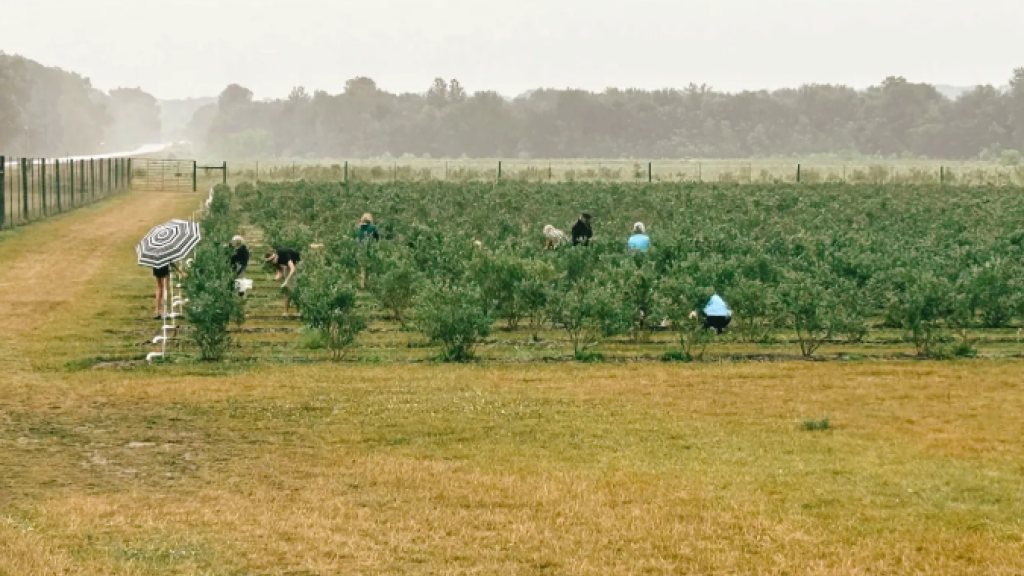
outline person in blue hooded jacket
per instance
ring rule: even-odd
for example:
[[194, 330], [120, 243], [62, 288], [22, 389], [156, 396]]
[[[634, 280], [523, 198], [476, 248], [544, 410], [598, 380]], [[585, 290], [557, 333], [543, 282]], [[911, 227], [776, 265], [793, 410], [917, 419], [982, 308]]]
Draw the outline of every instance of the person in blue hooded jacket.
[[724, 300], [716, 293], [710, 299], [703, 311], [705, 329], [714, 329], [720, 336], [730, 324], [732, 317], [732, 312]]

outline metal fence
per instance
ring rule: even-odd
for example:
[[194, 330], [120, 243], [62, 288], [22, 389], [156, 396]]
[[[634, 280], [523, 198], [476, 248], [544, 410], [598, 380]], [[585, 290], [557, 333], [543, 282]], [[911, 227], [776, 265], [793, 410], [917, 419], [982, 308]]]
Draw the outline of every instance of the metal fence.
[[860, 162], [845, 164], [819, 162], [793, 163], [762, 161], [714, 160], [709, 161], [647, 160], [454, 160], [404, 159], [384, 161], [369, 160], [308, 161], [289, 162], [279, 160], [233, 163], [231, 173], [232, 181], [361, 181], [378, 182], [401, 181], [444, 181], [459, 182], [508, 180], [534, 182], [705, 182], [762, 183], [941, 184], [972, 186], [1024, 186], [1024, 166], [1002, 166], [990, 163], [925, 161]]
[[16, 159], [0, 156], [0, 229], [10, 228], [66, 212], [131, 188], [131, 158]]

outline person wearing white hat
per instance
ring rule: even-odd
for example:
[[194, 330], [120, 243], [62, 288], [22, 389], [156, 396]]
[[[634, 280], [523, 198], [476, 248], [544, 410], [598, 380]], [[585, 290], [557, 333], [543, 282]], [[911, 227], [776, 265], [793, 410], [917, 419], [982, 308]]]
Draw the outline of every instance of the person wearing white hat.
[[243, 237], [236, 235], [231, 242], [234, 252], [230, 260], [231, 266], [236, 278], [235, 285], [239, 296], [245, 296], [246, 292], [252, 287], [252, 281], [245, 278], [250, 258], [250, 252], [246, 245]]
[[645, 225], [641, 222], [634, 223], [633, 234], [628, 240], [627, 246], [630, 251], [635, 252], [647, 252], [650, 247], [650, 239], [646, 234], [646, 230]]
[[250, 252], [246, 245], [243, 237], [237, 235], [232, 238], [231, 244], [235, 251], [231, 258], [231, 265], [236, 277], [241, 278], [245, 276], [249, 262], [250, 256]]

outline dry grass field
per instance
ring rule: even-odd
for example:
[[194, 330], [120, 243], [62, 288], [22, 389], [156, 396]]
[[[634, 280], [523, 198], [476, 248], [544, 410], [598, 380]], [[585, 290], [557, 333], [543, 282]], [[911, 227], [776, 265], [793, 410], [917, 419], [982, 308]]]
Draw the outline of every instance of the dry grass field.
[[[235, 575], [421, 574], [629, 574], [1012, 575], [1024, 573], [1024, 379], [1019, 358], [955, 361], [749, 362], [667, 365], [650, 363], [490, 362], [454, 367], [430, 363], [283, 363], [175, 364], [150, 368], [78, 365], [73, 360], [96, 354], [133, 313], [145, 318], [150, 273], [134, 266], [133, 244], [154, 223], [192, 211], [196, 197], [133, 193], [0, 236], [0, 574]], [[806, 431], [804, 421], [828, 417], [829, 430]]]

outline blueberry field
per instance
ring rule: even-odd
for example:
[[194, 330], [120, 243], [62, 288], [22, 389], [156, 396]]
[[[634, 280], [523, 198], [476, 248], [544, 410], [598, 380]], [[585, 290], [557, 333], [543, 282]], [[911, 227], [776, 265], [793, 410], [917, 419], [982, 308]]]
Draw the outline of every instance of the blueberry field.
[[[1024, 193], [1013, 187], [970, 188], [949, 186], [530, 183], [245, 183], [220, 192], [206, 227], [223, 242], [241, 229], [254, 256], [248, 276], [256, 283], [227, 330], [223, 360], [250, 362], [471, 360], [499, 361], [610, 360], [679, 361], [719, 360], [997, 357], [1020, 355], [1024, 303]], [[303, 253], [295, 299], [302, 313], [282, 318], [282, 294], [270, 268], [260, 268], [265, 250], [288, 247]], [[592, 215], [594, 236], [589, 245], [546, 247], [542, 229], [549, 224], [568, 232], [582, 211]], [[690, 318], [717, 292], [734, 312], [731, 326], [720, 336]], [[626, 251], [626, 242], [635, 222], [644, 222], [653, 247], [645, 254]], [[356, 225], [364, 212], [374, 215], [381, 240], [359, 243]], [[204, 355], [185, 340], [181, 350], [186, 360]]]

